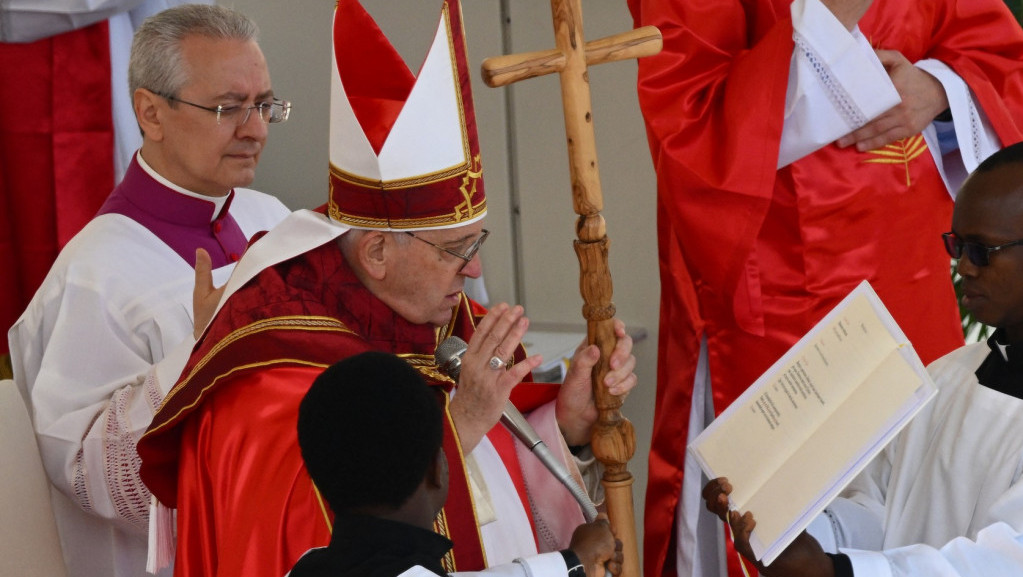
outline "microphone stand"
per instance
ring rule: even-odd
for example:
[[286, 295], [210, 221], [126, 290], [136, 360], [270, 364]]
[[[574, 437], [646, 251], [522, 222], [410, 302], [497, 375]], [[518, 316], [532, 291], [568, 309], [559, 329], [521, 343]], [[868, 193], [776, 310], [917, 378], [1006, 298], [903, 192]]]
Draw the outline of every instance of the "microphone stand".
[[[541, 462], [569, 491], [579, 504], [587, 522], [591, 522], [596, 519], [598, 512], [585, 490], [580, 486], [564, 464], [557, 459], [530, 424], [512, 403], [508, 400], [500, 420]], [[439, 370], [457, 382], [461, 368], [461, 358], [468, 346], [463, 339], [451, 335], [436, 348], [435, 357]]]
[[[501, 421], [541, 462], [569, 491], [579, 504], [587, 522], [592, 522], [598, 517], [598, 511], [586, 492], [576, 481], [564, 464], [556, 458], [532, 426], [509, 400], [501, 417]], [[463, 339], [456, 336], [450, 336], [438, 346], [435, 355], [435, 360], [441, 372], [458, 382], [461, 369], [461, 358], [468, 346]], [[611, 573], [605, 568], [604, 577], [611, 577]]]
[[598, 512], [585, 490], [578, 483], [561, 461], [556, 458], [548, 447], [539, 437], [535, 430], [518, 410], [509, 402], [501, 417], [501, 422], [518, 437], [558, 480], [565, 486], [580, 505], [587, 522], [592, 522], [597, 518]]

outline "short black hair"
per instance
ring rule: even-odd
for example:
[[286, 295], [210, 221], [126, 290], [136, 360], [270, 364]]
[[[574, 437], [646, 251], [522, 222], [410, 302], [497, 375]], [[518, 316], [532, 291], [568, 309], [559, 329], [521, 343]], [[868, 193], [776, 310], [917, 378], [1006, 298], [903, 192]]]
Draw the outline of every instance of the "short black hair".
[[310, 477], [335, 512], [343, 512], [366, 506], [400, 507], [415, 491], [436, 459], [443, 440], [442, 409], [437, 395], [413, 367], [393, 354], [372, 351], [358, 354], [335, 363], [318, 376], [300, 404], [298, 420], [298, 442]]

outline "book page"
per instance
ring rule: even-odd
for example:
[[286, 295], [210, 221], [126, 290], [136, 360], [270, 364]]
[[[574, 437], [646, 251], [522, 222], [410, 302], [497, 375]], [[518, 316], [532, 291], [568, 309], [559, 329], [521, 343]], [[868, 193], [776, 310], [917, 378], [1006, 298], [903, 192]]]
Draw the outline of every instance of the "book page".
[[[902, 333], [868, 284], [863, 282], [811, 330], [691, 443], [689, 449], [709, 478], [728, 477], [732, 485], [731, 504], [741, 511], [751, 510], [758, 522], [750, 542], [758, 556], [767, 563], [793, 539], [882, 447], [935, 393], [930, 377]], [[763, 555], [773, 546], [770, 559]]]
[[[898, 345], [874, 312], [866, 295], [860, 294], [840, 305], [762, 376], [694, 441], [693, 447], [706, 462], [713, 463], [715, 476], [728, 476], [734, 488], [731, 501], [739, 508], [744, 508], [750, 497], [832, 413], [845, 399]], [[772, 461], [757, 457], [767, 454], [773, 455]], [[741, 444], [734, 443], [737, 437], [745, 441]]]
[[[835, 497], [846, 484], [839, 481], [846, 476], [850, 479], [867, 464], [861, 457], [865, 447], [872, 448], [878, 441], [878, 431], [888, 430], [902, 417], [904, 407], [920, 390], [924, 379], [894, 350], [869, 377], [844, 400], [841, 410], [833, 412], [775, 472], [748, 501], [741, 509], [752, 511], [757, 521], [755, 538], [766, 557], [768, 546], [777, 541], [779, 545], [771, 559], [792, 541], [784, 538], [791, 522], [804, 518], [807, 525]], [[778, 494], [787, 495], [787, 499], [775, 499]], [[821, 493], [821, 487], [832, 488]]]

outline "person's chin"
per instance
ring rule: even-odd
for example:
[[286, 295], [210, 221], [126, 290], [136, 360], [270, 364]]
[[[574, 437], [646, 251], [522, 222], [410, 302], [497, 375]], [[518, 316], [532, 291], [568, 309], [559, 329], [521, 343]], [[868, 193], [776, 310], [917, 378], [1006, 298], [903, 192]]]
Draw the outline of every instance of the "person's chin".
[[453, 311], [449, 310], [444, 313], [439, 313], [432, 318], [431, 324], [436, 327], [442, 327], [446, 325], [451, 321]]
[[235, 171], [231, 179], [232, 187], [244, 187], [249, 185], [254, 181], [255, 175], [255, 164], [250, 168], [245, 168]]
[[453, 300], [450, 298], [445, 298], [445, 302], [444, 304], [448, 308], [438, 309], [431, 319], [431, 323], [437, 326], [442, 326], [448, 324], [453, 316], [453, 312], [459, 301], [457, 295]]
[[969, 312], [974, 319], [984, 324], [992, 325], [993, 320], [987, 306], [989, 303], [984, 297], [978, 296], [963, 296], [961, 302], [964, 309]]

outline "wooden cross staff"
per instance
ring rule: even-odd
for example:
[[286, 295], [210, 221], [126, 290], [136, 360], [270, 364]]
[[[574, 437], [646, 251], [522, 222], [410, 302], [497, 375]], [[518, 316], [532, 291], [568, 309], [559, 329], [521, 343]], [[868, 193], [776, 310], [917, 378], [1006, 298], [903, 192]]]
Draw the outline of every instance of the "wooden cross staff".
[[576, 227], [577, 239], [574, 244], [580, 264], [580, 288], [584, 301], [583, 314], [587, 321], [588, 342], [599, 346], [601, 358], [591, 375], [599, 417], [592, 436], [593, 453], [606, 467], [602, 481], [606, 494], [607, 513], [612, 526], [623, 543], [624, 560], [621, 577], [636, 577], [640, 575], [632, 495], [633, 478], [626, 465], [635, 452], [634, 430], [631, 423], [621, 415], [622, 398], [608, 394], [600, 384], [608, 371], [608, 358], [616, 343], [613, 325], [615, 307], [611, 301], [612, 285], [607, 259], [609, 242], [601, 212], [603, 204], [598, 168], [588, 78], [588, 65], [653, 55], [662, 49], [661, 33], [654, 27], [648, 26], [584, 44], [581, 0], [551, 0], [557, 48], [552, 50], [502, 56], [485, 60], [482, 65], [484, 81], [491, 87], [505, 86], [517, 81], [557, 72], [560, 76], [574, 209], [579, 216]]

